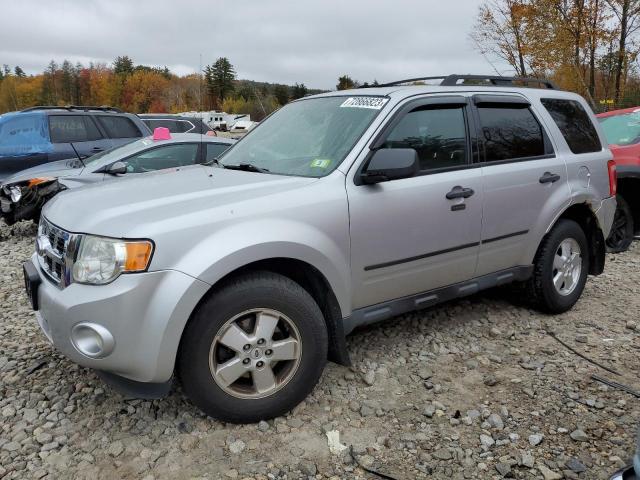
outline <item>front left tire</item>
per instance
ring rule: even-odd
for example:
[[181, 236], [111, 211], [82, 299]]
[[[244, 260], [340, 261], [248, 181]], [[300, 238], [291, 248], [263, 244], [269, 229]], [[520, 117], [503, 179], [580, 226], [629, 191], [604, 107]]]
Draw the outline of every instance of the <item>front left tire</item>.
[[304, 399], [313, 389], [320, 377], [327, 360], [328, 336], [324, 319], [319, 307], [308, 292], [287, 277], [269, 272], [255, 272], [236, 278], [211, 294], [198, 308], [183, 334], [178, 361], [178, 371], [185, 392], [192, 401], [208, 415], [230, 423], [251, 423], [272, 418], [288, 412]]

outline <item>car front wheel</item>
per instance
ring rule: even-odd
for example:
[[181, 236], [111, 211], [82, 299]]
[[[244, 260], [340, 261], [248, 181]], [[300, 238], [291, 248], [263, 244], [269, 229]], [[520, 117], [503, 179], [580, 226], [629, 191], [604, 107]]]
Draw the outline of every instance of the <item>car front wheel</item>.
[[296, 283], [286, 277], [268, 272], [259, 272], [241, 277], [227, 284], [207, 298], [198, 309], [186, 329], [181, 344], [178, 368], [184, 390], [188, 397], [207, 414], [224, 421], [235, 423], [249, 423], [281, 415], [292, 409], [309, 394], [319, 379], [326, 361], [328, 344], [327, 333], [322, 313], [310, 294]]

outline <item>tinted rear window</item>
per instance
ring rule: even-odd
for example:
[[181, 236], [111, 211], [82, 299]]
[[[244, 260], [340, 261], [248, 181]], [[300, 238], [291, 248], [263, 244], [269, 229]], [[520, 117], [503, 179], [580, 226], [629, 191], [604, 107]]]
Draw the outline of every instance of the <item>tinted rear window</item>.
[[119, 116], [108, 116], [97, 116], [98, 120], [107, 133], [110, 138], [133, 138], [142, 137], [142, 134], [132, 121], [128, 118]]
[[574, 100], [567, 100], [546, 98], [541, 100], [542, 104], [547, 110], [560, 130], [568, 145], [572, 152], [577, 154], [600, 151], [602, 147], [599, 140], [597, 132], [589, 116], [580, 103]]
[[86, 115], [51, 115], [49, 119], [51, 141], [54, 143], [61, 143], [80, 142], [93, 141], [103, 138], [90, 116]]
[[189, 132], [193, 127], [189, 122], [181, 120], [165, 119], [147, 119], [143, 120], [152, 131], [156, 128], [161, 127], [168, 128], [171, 133], [182, 133]]
[[485, 161], [498, 161], [543, 156], [545, 152], [544, 139], [541, 126], [528, 108], [512, 108], [506, 107], [478, 107], [481, 127], [481, 137], [484, 141], [485, 149]]

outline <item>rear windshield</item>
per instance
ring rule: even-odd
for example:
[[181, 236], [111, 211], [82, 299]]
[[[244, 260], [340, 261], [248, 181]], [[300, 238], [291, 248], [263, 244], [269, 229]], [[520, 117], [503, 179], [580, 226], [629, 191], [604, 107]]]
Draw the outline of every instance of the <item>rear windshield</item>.
[[40, 112], [32, 113], [11, 113], [0, 116], [0, 155], [8, 156], [25, 155], [51, 152], [53, 149], [50, 139], [46, 116]]
[[609, 144], [624, 146], [640, 143], [640, 111], [601, 118], [599, 118], [600, 123]]
[[314, 177], [321, 177], [333, 171], [344, 159], [387, 101], [387, 97], [363, 96], [346, 97], [336, 96], [305, 99], [290, 103], [276, 112], [252, 131], [243, 139], [223, 155], [221, 162], [226, 165], [236, 165], [248, 163], [277, 174]]

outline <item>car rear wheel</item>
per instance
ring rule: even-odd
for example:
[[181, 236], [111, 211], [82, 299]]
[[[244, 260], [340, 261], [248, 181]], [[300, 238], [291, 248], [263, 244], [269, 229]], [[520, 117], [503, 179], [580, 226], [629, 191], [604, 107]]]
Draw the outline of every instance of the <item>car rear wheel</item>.
[[610, 253], [618, 253], [626, 251], [630, 246], [634, 237], [634, 225], [633, 214], [629, 205], [621, 195], [616, 196], [617, 207], [615, 213], [613, 222], [609, 236], [606, 241], [607, 249]]
[[549, 313], [562, 313], [572, 308], [581, 295], [585, 285], [589, 268], [588, 245], [584, 232], [578, 223], [567, 219], [560, 219], [550, 232], [545, 236], [539, 248], [534, 261], [534, 270], [532, 276], [527, 285], [528, 297], [536, 308]]
[[186, 328], [181, 344], [178, 368], [184, 390], [188, 397], [207, 414], [224, 421], [235, 423], [249, 423], [281, 415], [292, 409], [309, 394], [319, 379], [326, 362], [328, 343], [327, 331], [321, 311], [309, 293], [296, 283], [286, 277], [268, 272], [260, 272], [246, 275], [222, 287], [203, 302]]

